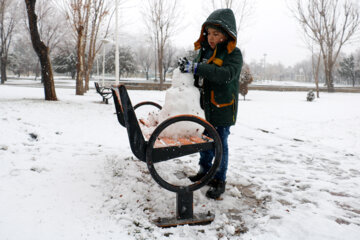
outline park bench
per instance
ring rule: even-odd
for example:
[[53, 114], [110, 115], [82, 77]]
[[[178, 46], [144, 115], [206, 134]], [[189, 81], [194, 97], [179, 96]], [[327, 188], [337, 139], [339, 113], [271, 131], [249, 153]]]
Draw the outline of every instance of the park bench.
[[102, 96], [102, 101], [106, 103], [107, 105], [108, 103], [108, 99], [112, 97], [112, 93], [111, 88], [103, 86], [100, 86], [98, 82], [94, 82], [96, 91], [98, 91], [96, 92]]
[[[146, 162], [149, 171], [154, 180], [162, 187], [168, 190], [176, 193], [176, 218], [159, 218], [154, 221], [157, 226], [162, 227], [169, 227], [187, 224], [204, 224], [212, 222], [215, 216], [211, 212], [193, 215], [193, 191], [198, 190], [209, 182], [214, 176], [221, 162], [222, 150], [221, 139], [213, 126], [205, 120], [193, 115], [180, 115], [169, 118], [158, 125], [150, 136], [144, 136], [141, 129], [140, 124], [145, 124], [145, 121], [138, 119], [134, 110], [140, 106], [151, 104], [158, 107], [156, 103], [146, 102], [140, 103], [133, 107], [125, 86], [121, 85], [112, 89], [112, 93], [117, 116], [119, 123], [127, 129], [128, 137], [131, 149], [134, 155], [141, 161]], [[154, 165], [172, 159], [211, 149], [215, 150], [215, 156], [212, 167], [206, 175], [198, 181], [185, 186], [181, 185], [175, 185], [164, 180], [157, 171]], [[194, 122], [205, 128], [207, 135], [197, 136], [192, 136], [176, 139], [160, 137], [161, 132], [172, 124], [184, 121]]]

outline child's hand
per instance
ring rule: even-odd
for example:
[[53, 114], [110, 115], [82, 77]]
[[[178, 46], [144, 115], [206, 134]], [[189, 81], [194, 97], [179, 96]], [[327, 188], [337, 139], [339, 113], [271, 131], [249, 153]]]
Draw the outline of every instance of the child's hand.
[[178, 59], [178, 64], [179, 68], [182, 73], [187, 73], [192, 72], [192, 73], [196, 72], [197, 63], [193, 63], [192, 61], [187, 60], [187, 58], [185, 57]]
[[191, 66], [190, 62], [188, 61], [186, 57], [182, 57], [184, 58], [179, 58], [178, 60], [178, 64], [179, 68], [182, 73], [186, 73], [190, 71], [189, 70]]

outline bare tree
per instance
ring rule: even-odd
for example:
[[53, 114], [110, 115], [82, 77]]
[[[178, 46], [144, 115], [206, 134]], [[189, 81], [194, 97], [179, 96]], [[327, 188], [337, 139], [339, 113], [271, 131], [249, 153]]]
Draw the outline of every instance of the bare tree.
[[[103, 44], [98, 42], [99, 36], [101, 34], [103, 39], [108, 37], [110, 20], [101, 33], [102, 28], [105, 23], [106, 16], [109, 16], [109, 8], [106, 0], [64, 0], [67, 7], [65, 10], [67, 18], [73, 29], [76, 41], [77, 57], [76, 93], [76, 95], [83, 95], [89, 88], [89, 81], [96, 56]], [[119, 5], [120, 5], [126, 0], [119, 0]], [[84, 78], [85, 80], [85, 87], [84, 84]]]
[[[85, 91], [89, 90], [89, 84], [90, 76], [96, 56], [102, 46], [97, 42], [101, 27], [104, 22], [104, 18], [109, 14], [109, 10], [106, 4], [105, 5], [105, 0], [92, 0], [91, 5], [90, 29], [90, 33], [88, 37], [89, 44], [87, 49], [87, 61], [85, 69]], [[106, 28], [105, 37], [108, 35], [108, 28]]]
[[143, 72], [145, 72], [146, 80], [149, 80], [149, 74], [150, 68], [152, 64], [153, 60], [152, 52], [147, 50], [151, 48], [150, 47], [140, 46], [137, 48], [137, 52], [136, 55], [138, 64], [140, 65]]
[[16, 14], [18, 6], [18, 2], [10, 0], [0, 0], [0, 53], [1, 75], [1, 84], [4, 84], [7, 79], [6, 68], [8, 60], [8, 55], [11, 42], [17, 20], [17, 14]]
[[316, 89], [316, 95], [318, 99], [320, 97], [319, 84], [319, 75], [321, 59], [321, 52], [320, 52], [317, 54], [314, 53], [314, 50], [312, 50], [312, 70], [314, 78]]
[[163, 62], [165, 46], [170, 38], [175, 33], [178, 22], [180, 19], [178, 4], [177, 0], [172, 1], [160, 0], [148, 0], [145, 12], [144, 13], [144, 19], [149, 31], [150, 37], [155, 44], [157, 52], [157, 62], [158, 70], [160, 77], [160, 90], [164, 89], [163, 88], [164, 77], [163, 70]]
[[28, 16], [29, 25], [31, 36], [32, 44], [35, 51], [39, 58], [41, 66], [42, 80], [43, 80], [45, 95], [45, 100], [53, 100], [53, 101], [57, 100], [56, 94], [51, 63], [49, 55], [49, 49], [44, 43], [41, 39], [39, 33], [37, 25], [37, 16], [35, 12], [35, 8], [36, 0], [25, 0], [26, 7]]
[[166, 74], [169, 69], [173, 66], [174, 66], [175, 60], [175, 50], [172, 44], [169, 42], [165, 47], [163, 61], [163, 73], [164, 81], [166, 78]]
[[[312, 76], [314, 79], [316, 91], [316, 97], [319, 98], [320, 98], [319, 82], [320, 68], [322, 55], [321, 50], [318, 45], [322, 45], [316, 42], [311, 38], [307, 37], [307, 35], [306, 34], [303, 38], [304, 42], [309, 50], [311, 51], [311, 64]], [[320, 41], [323, 41], [323, 39], [320, 39]]]
[[68, 0], [70, 1], [65, 3], [67, 7], [66, 17], [70, 22], [75, 34], [76, 44], [77, 61], [76, 65], [77, 69], [76, 80], [76, 95], [84, 95], [84, 89], [83, 80], [85, 73], [85, 57], [86, 39], [88, 28], [90, 12], [90, 4], [91, 0]]
[[358, 6], [349, 0], [296, 0], [296, 4], [292, 9], [293, 14], [300, 24], [306, 36], [318, 45], [320, 49], [324, 65], [327, 86], [329, 92], [334, 92], [333, 71], [336, 61], [343, 46], [352, 38], [359, 28], [360, 22], [360, 15]]
[[[53, 1], [43, 0], [37, 0], [36, 8], [37, 18], [37, 23], [39, 34], [42, 40], [46, 46], [48, 46], [50, 55], [55, 52], [59, 49], [59, 45], [68, 37], [69, 29], [66, 24], [65, 18], [60, 13], [56, 7]], [[35, 78], [39, 76], [40, 72], [40, 64], [41, 63], [37, 62], [35, 70]], [[25, 28], [30, 35], [30, 29], [26, 20], [26, 17], [23, 18]], [[26, 8], [23, 15], [26, 16]]]
[[[38, 64], [39, 60], [33, 48], [32, 47], [31, 38], [25, 37], [22, 33], [13, 38], [11, 49], [9, 53], [7, 69], [11, 70], [15, 74], [17, 74], [19, 78], [21, 74], [22, 75], [30, 76], [30, 73], [36, 72], [36, 65]], [[23, 33], [29, 34], [27, 31]]]
[[65, 19], [59, 12], [55, 5], [54, 5], [52, 1], [44, 0], [38, 0], [38, 3], [36, 7], [36, 11], [38, 16], [38, 27], [39, 33], [44, 42], [49, 48], [50, 53], [55, 50], [62, 41], [68, 32], [68, 30]]

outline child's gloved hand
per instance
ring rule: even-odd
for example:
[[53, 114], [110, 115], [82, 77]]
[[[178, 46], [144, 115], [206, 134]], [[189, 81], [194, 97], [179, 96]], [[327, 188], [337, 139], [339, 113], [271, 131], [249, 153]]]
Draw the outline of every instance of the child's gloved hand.
[[178, 64], [179, 68], [182, 73], [187, 73], [191, 71], [192, 65], [191, 61], [187, 60], [186, 56], [178, 59]]
[[184, 58], [179, 58], [178, 63], [179, 68], [182, 73], [188, 73], [190, 72], [195, 73], [196, 71], [197, 66], [198, 64], [188, 60], [187, 59], [186, 57], [182, 57]]

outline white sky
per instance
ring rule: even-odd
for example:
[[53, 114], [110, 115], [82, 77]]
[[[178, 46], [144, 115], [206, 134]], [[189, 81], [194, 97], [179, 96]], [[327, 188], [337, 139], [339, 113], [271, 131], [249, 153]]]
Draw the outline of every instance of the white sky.
[[[292, 66], [298, 62], [310, 57], [310, 52], [305, 45], [301, 35], [302, 33], [297, 23], [291, 15], [285, 0], [253, 0], [255, 3], [254, 13], [245, 31], [237, 34], [241, 40], [238, 47], [242, 50], [246, 62], [257, 61], [263, 61], [265, 53], [267, 63], [275, 64], [279, 62], [286, 66]], [[181, 0], [184, 16], [182, 21], [185, 25], [182, 29], [172, 40], [176, 45], [188, 48], [192, 48], [193, 44], [199, 36], [201, 26], [207, 16], [202, 9], [204, 0]], [[138, 18], [136, 25], [132, 25], [130, 31], [144, 31], [143, 26], [136, 26], [144, 24], [140, 13], [141, 5], [147, 1], [143, 0], [132, 0], [131, 3], [134, 7], [134, 11], [125, 11], [124, 15], [131, 14], [131, 19]], [[348, 49], [355, 49], [354, 45], [346, 47]]]

